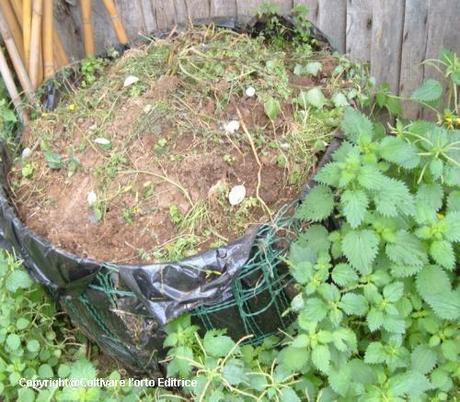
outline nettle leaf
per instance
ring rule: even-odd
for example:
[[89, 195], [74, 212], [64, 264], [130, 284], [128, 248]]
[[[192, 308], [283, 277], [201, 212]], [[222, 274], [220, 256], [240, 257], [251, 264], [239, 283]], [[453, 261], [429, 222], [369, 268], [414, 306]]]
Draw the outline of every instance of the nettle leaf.
[[49, 168], [57, 170], [62, 168], [64, 164], [62, 159], [60, 155], [51, 151], [47, 150], [45, 151], [44, 152], [44, 156]]
[[440, 240], [431, 242], [430, 250], [430, 254], [436, 263], [440, 265], [449, 270], [454, 270], [456, 262], [455, 260], [455, 256], [452, 244], [450, 242], [443, 240]]
[[332, 192], [329, 187], [319, 185], [312, 188], [298, 209], [295, 215], [299, 218], [314, 221], [320, 221], [325, 219], [331, 215], [334, 207], [334, 197]]
[[341, 201], [345, 217], [350, 224], [352, 228], [357, 228], [362, 222], [367, 211], [368, 206], [369, 202], [368, 198], [365, 192], [361, 190], [346, 190], [341, 197]]
[[404, 289], [404, 284], [401, 282], [394, 282], [384, 287], [383, 292], [384, 297], [387, 301], [392, 302], [396, 302], [402, 297]]
[[203, 346], [205, 350], [210, 356], [217, 357], [223, 357], [227, 355], [235, 346], [235, 342], [231, 338], [227, 336], [216, 336], [211, 332], [206, 332], [206, 333], [203, 339]]
[[342, 298], [339, 305], [344, 311], [348, 315], [352, 315], [363, 316], [367, 314], [368, 308], [368, 303], [365, 297], [361, 295], [359, 295], [352, 293], [346, 293]]
[[281, 106], [278, 100], [275, 99], [271, 97], [265, 101], [264, 106], [264, 110], [269, 119], [273, 121], [278, 117], [281, 112]]
[[324, 184], [331, 186], [336, 187], [338, 186], [339, 180], [341, 174], [341, 170], [338, 164], [339, 163], [331, 162], [323, 166], [318, 172], [315, 177], [315, 181], [319, 183]]
[[407, 187], [403, 182], [394, 179], [386, 178], [383, 187], [376, 195], [374, 198], [374, 202], [379, 213], [386, 217], [393, 217], [397, 216], [399, 212], [405, 215], [409, 215], [410, 216], [415, 214], [415, 203], [414, 198]]
[[397, 317], [388, 314], [384, 316], [383, 324], [383, 328], [387, 331], [391, 333], [400, 334], [404, 334], [406, 329], [405, 319]]
[[452, 186], [452, 187], [456, 186], [460, 186], [460, 167], [454, 166], [446, 166], [445, 171], [445, 181], [448, 186]]
[[303, 319], [310, 321], [318, 322], [322, 320], [326, 317], [329, 310], [327, 304], [318, 298], [311, 298], [306, 301], [305, 306], [301, 314]]
[[282, 389], [280, 395], [280, 402], [301, 402], [301, 400], [293, 389], [289, 387], [286, 387]]
[[373, 137], [373, 124], [365, 115], [353, 108], [347, 108], [345, 112], [341, 127], [347, 138], [351, 141], [356, 144], [360, 142], [360, 138], [366, 138], [370, 142]]
[[347, 233], [342, 240], [342, 248], [344, 253], [350, 264], [363, 274], [371, 272], [371, 266], [377, 255], [379, 242], [379, 238], [373, 230], [355, 230]]
[[379, 147], [382, 158], [397, 165], [409, 170], [413, 169], [419, 165], [420, 161], [420, 157], [417, 149], [413, 144], [409, 143], [398, 137], [390, 136], [384, 137], [381, 142]]
[[446, 215], [445, 220], [447, 227], [445, 235], [447, 239], [448, 240], [452, 242], [460, 242], [460, 212], [450, 212]]
[[6, 287], [9, 291], [14, 293], [19, 289], [26, 289], [32, 286], [33, 282], [29, 275], [25, 272], [21, 270], [16, 270], [11, 272], [9, 276], [7, 277], [6, 282]]
[[441, 98], [443, 90], [441, 83], [439, 81], [432, 79], [428, 79], [422, 83], [422, 85], [415, 90], [411, 97], [411, 99], [421, 102], [425, 102], [429, 103], [437, 100]]
[[335, 283], [341, 287], [345, 287], [350, 286], [356, 283], [359, 279], [356, 273], [349, 264], [343, 263], [338, 263], [334, 268], [332, 272], [332, 278]]
[[396, 235], [394, 242], [388, 243], [385, 250], [387, 255], [391, 261], [400, 266], [408, 265], [409, 266], [422, 266], [428, 263], [428, 258], [423, 243], [414, 235], [401, 229]]
[[349, 106], [349, 103], [347, 97], [341, 92], [335, 92], [332, 98], [333, 105], [338, 108], [345, 107]]
[[241, 360], [235, 359], [231, 359], [224, 365], [223, 370], [223, 376], [227, 382], [231, 385], [237, 385], [245, 382], [247, 376], [244, 368], [244, 364]]
[[322, 109], [327, 103], [327, 100], [319, 87], [315, 87], [307, 91], [308, 92], [303, 91], [300, 93], [298, 102], [304, 107], [310, 105], [318, 109]]
[[438, 184], [421, 184], [417, 192], [416, 197], [416, 219], [418, 223], [433, 223], [436, 219], [436, 213], [442, 208], [444, 195], [442, 187]]
[[281, 350], [279, 357], [280, 364], [289, 372], [298, 372], [309, 363], [310, 357], [310, 352], [308, 348], [297, 348], [289, 346]]
[[[89, 380], [94, 379], [97, 375], [97, 371], [94, 365], [86, 359], [82, 358], [71, 364], [70, 378], [77, 379], [82, 379]], [[52, 371], [51, 376], [52, 378]]]
[[384, 175], [374, 166], [369, 165], [365, 165], [360, 169], [358, 177], [358, 181], [360, 185], [369, 190], [379, 190], [384, 188], [387, 183], [388, 178]]
[[328, 252], [330, 247], [329, 233], [325, 227], [321, 225], [315, 224], [310, 226], [299, 236], [298, 240], [301, 244], [305, 244], [313, 249], [317, 253]]
[[385, 317], [384, 312], [375, 308], [371, 308], [367, 316], [366, 320], [369, 328], [371, 332], [373, 332], [377, 330], [383, 326], [383, 324]]
[[449, 213], [452, 212], [460, 212], [460, 191], [454, 191], [449, 194], [449, 195], [447, 199], [447, 209]]
[[417, 291], [425, 302], [432, 307], [433, 311], [441, 318], [448, 320], [457, 320], [460, 316], [460, 299], [459, 294], [452, 290], [451, 282], [447, 273], [438, 266], [428, 266], [423, 268], [423, 270], [417, 274], [416, 283]]
[[412, 352], [411, 357], [412, 369], [423, 374], [426, 374], [432, 371], [435, 366], [437, 362], [437, 353], [428, 346], [423, 344], [416, 347]]
[[424, 393], [432, 387], [430, 381], [421, 373], [413, 370], [405, 373], [393, 375], [389, 380], [389, 387], [391, 391], [393, 396], [401, 396], [406, 395], [410, 397], [415, 397]]
[[318, 345], [312, 350], [312, 354], [311, 356], [313, 364], [321, 371], [325, 373], [327, 373], [329, 369], [331, 357], [330, 351], [328, 346], [326, 345]]
[[379, 342], [371, 342], [368, 346], [366, 350], [364, 359], [365, 363], [372, 364], [377, 364], [384, 363], [387, 357], [387, 355], [384, 346]]

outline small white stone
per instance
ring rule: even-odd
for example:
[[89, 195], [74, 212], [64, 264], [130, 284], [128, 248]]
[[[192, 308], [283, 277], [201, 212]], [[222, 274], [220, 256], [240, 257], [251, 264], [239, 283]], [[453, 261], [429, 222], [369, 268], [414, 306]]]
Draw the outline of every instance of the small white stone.
[[144, 106], [143, 111], [143, 112], [147, 114], [153, 109], [153, 105], [149, 104], [148, 104]]
[[240, 129], [240, 122], [237, 120], [233, 120], [225, 123], [224, 123], [223, 127], [225, 132], [228, 134], [233, 134]]
[[254, 87], [250, 86], [246, 89], [245, 93], [247, 97], [251, 97], [255, 96], [256, 92], [256, 89]]
[[244, 199], [246, 195], [246, 189], [244, 185], [237, 185], [232, 188], [228, 196], [229, 202], [232, 206], [235, 206], [241, 203]]
[[93, 141], [97, 144], [102, 145], [110, 145], [111, 142], [108, 139], [100, 137], [101, 138], [97, 138]]
[[89, 206], [91, 207], [95, 204], [97, 200], [97, 196], [95, 192], [93, 191], [89, 192], [88, 191], [87, 197], [87, 201]]
[[283, 150], [288, 150], [290, 148], [290, 144], [288, 143], [280, 143], [280, 148]]
[[139, 81], [139, 78], [135, 76], [131, 75], [128, 75], [130, 76], [127, 76], [124, 82], [124, 87], [127, 87]]
[[97, 124], [95, 123], [91, 125], [88, 129], [92, 131], [96, 130], [97, 128]]
[[21, 155], [22, 159], [26, 159], [30, 157], [32, 153], [33, 152], [31, 148], [27, 147], [25, 148], [24, 148]]

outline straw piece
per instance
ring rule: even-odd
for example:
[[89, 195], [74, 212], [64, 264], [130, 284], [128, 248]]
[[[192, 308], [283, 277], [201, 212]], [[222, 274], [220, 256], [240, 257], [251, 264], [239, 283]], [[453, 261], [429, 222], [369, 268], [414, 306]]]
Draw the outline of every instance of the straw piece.
[[8, 26], [16, 46], [23, 62], [25, 62], [25, 54], [24, 50], [22, 32], [19, 24], [16, 18], [13, 8], [8, 0], [0, 0], [0, 9]]
[[0, 32], [8, 51], [11, 60], [19, 80], [24, 91], [29, 101], [33, 102], [34, 100], [32, 95], [33, 91], [33, 87], [27, 73], [27, 71], [21, 58], [8, 26], [3, 14], [0, 13]]
[[94, 45], [92, 24], [91, 17], [91, 0], [80, 0], [82, 25], [83, 29], [84, 43], [85, 52], [86, 56], [92, 56], [95, 54]]
[[51, 77], [54, 74], [55, 70], [53, 58], [53, 5], [53, 0], [44, 0], [43, 17], [43, 48], [44, 70], [44, 78], [47, 79]]
[[0, 46], [0, 72], [8, 92], [19, 116], [20, 120], [24, 123], [28, 122], [28, 118], [24, 111], [21, 103], [21, 99], [15, 84], [13, 76], [8, 66], [8, 64], [2, 48]]
[[122, 44], [128, 44], [128, 37], [127, 35], [121, 19], [116, 8], [113, 0], [103, 0], [106, 9], [111, 19], [114, 30], [118, 40]]
[[43, 0], [33, 0], [31, 33], [30, 52], [29, 72], [31, 78], [32, 84], [36, 89], [40, 83], [40, 65], [42, 65], [40, 61], [41, 59], [41, 28], [43, 5]]

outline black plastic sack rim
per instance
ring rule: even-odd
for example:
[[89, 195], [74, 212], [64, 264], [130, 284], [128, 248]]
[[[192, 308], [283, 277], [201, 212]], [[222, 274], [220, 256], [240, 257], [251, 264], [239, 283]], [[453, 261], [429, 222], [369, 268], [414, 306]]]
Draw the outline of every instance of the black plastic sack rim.
[[[0, 143], [2, 166], [0, 174], [0, 232], [1, 246], [14, 249], [34, 279], [48, 288], [57, 299], [67, 296], [76, 297], [82, 294], [95, 279], [98, 274], [109, 267], [116, 267], [122, 287], [130, 289], [151, 315], [159, 324], [164, 325], [184, 312], [192, 310], [200, 305], [221, 302], [231, 297], [231, 283], [251, 254], [258, 227], [253, 228], [240, 238], [222, 247], [205, 251], [180, 261], [149, 264], [114, 265], [109, 262], [98, 261], [92, 258], [80, 257], [64, 250], [55, 247], [49, 241], [34, 233], [21, 222], [10, 202], [7, 178], [10, 165], [10, 160], [6, 144]], [[254, 32], [254, 27], [262, 21], [256, 18], [245, 25], [240, 25], [236, 19], [213, 19], [205, 21], [198, 21], [198, 25], [213, 22], [218, 26], [233, 29], [239, 32]], [[311, 33], [321, 41], [327, 41], [326, 37], [314, 26]], [[287, 17], [282, 17], [284, 22], [292, 25], [292, 21]], [[211, 276], [207, 274], [210, 270], [219, 274]], [[329, 151], [323, 156], [323, 161], [328, 158]], [[331, 143], [329, 150], [337, 147]], [[297, 203], [302, 196], [292, 202]], [[312, 185], [310, 180], [306, 188]]]

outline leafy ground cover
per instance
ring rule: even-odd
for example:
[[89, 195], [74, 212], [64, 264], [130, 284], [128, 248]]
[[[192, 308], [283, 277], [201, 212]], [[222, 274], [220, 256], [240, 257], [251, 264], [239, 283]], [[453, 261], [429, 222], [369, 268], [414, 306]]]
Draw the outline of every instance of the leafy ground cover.
[[264, 36], [254, 37], [210, 26], [197, 28], [131, 49], [113, 62], [96, 59], [83, 61], [81, 68], [82, 78], [77, 87], [66, 80], [68, 91], [56, 109], [39, 115], [22, 136], [22, 144], [27, 150], [26, 155], [17, 159], [10, 178], [16, 204], [22, 218], [28, 226], [61, 247], [76, 253], [114, 262], [173, 260], [237, 238], [252, 224], [267, 221], [278, 208], [295, 197], [316, 161], [315, 155], [327, 145], [331, 133], [338, 125], [345, 106], [363, 101], [366, 86], [359, 68], [343, 58], [334, 55], [307, 34], [308, 24], [302, 9], [296, 9], [296, 24], [287, 41], [283, 35], [288, 35], [276, 18], [270, 19]]

